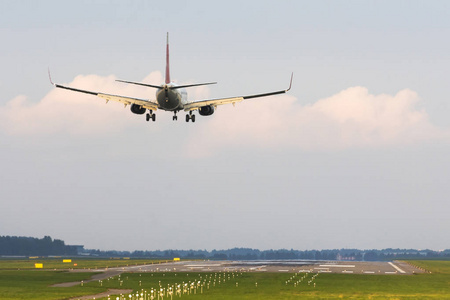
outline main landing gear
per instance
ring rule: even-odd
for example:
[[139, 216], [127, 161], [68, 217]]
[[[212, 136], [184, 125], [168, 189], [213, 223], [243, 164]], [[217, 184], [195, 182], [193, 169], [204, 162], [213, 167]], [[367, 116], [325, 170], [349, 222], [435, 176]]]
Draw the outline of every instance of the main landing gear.
[[177, 116], [176, 113], [178, 112], [174, 111], [173, 121], [176, 121], [177, 120]]
[[195, 115], [192, 114], [192, 111], [190, 111], [189, 114], [186, 114], [186, 122], [189, 122], [189, 120], [192, 120], [192, 122], [195, 122]]
[[149, 110], [149, 113], [146, 114], [146, 121], [149, 121], [150, 119], [154, 122], [156, 119], [156, 115], [151, 111], [153, 110]]

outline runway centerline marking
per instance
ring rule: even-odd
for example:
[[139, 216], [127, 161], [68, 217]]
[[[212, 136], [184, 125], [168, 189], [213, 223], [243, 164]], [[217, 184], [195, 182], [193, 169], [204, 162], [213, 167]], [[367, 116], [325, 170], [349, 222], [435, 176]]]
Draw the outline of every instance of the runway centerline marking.
[[327, 265], [329, 264], [325, 265], [318, 265], [321, 267], [344, 267], [353, 268], [356, 266], [354, 265], [343, 265], [331, 264]]
[[196, 265], [183, 265], [186, 267], [219, 267], [223, 265], [220, 264], [200, 264]]

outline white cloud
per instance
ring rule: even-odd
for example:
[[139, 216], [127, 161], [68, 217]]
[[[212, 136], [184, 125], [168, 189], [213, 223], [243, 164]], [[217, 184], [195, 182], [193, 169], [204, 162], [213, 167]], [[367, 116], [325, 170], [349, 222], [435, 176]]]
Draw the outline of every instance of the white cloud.
[[[449, 131], [440, 129], [431, 124], [425, 111], [415, 106], [420, 100], [416, 92], [406, 89], [394, 95], [381, 94], [372, 96], [365, 87], [352, 87], [309, 105], [300, 105], [294, 96], [290, 94], [245, 101], [235, 106], [220, 106], [214, 115], [209, 117], [198, 117], [198, 123], [188, 125], [194, 127], [188, 138], [181, 141], [189, 155], [195, 157], [210, 155], [222, 149], [244, 148], [287, 148], [309, 150], [325, 150], [405, 144], [447, 138]], [[75, 135], [99, 135], [126, 131], [145, 126], [144, 118], [135, 115], [118, 103], [105, 104], [103, 100], [96, 97], [60, 89], [53, 89], [42, 99], [34, 104], [22, 95], [16, 97], [0, 108], [0, 131], [10, 135], [52, 135], [61, 133]], [[116, 76], [80, 75], [67, 85], [77, 88], [149, 99], [154, 99], [154, 89], [115, 82]], [[190, 89], [190, 99], [200, 99], [209, 97], [209, 87], [202, 86]], [[141, 81], [159, 85], [163, 80], [162, 72], [153, 72]], [[164, 121], [171, 122], [171, 118], [158, 118], [157, 125]], [[161, 126], [151, 126], [152, 130], [165, 127]]]
[[403, 90], [392, 96], [387, 94], [371, 95], [365, 87], [353, 87], [342, 91], [328, 98], [322, 99], [310, 105], [303, 106], [298, 104], [295, 97], [287, 95], [249, 101], [236, 105], [235, 109], [228, 107], [224, 108], [220, 107], [217, 112], [209, 121], [207, 126], [202, 127], [202, 132], [191, 137], [187, 150], [191, 156], [200, 156], [212, 154], [222, 148], [239, 147], [290, 148], [308, 150], [329, 150], [359, 147], [384, 146], [422, 142], [426, 140], [448, 138], [448, 130], [442, 130], [434, 126], [429, 122], [427, 113], [423, 110], [415, 108], [420, 99], [415, 92], [407, 89]]
[[[104, 100], [94, 96], [54, 88], [38, 102], [34, 103], [28, 100], [26, 96], [20, 95], [11, 100], [4, 106], [0, 108], [0, 127], [3, 132], [12, 135], [48, 135], [60, 133], [66, 133], [78, 135], [91, 135], [115, 132], [137, 124], [137, 119], [129, 110], [129, 105], [125, 110], [123, 105], [109, 102], [106, 106]], [[72, 82], [65, 84], [72, 87], [93, 91], [109, 93], [149, 99], [154, 99], [154, 89], [142, 87], [115, 82], [116, 77], [111, 75], [106, 77], [95, 75], [78, 75]], [[160, 84], [162, 80], [161, 72], [153, 72], [142, 81], [154, 84]]]

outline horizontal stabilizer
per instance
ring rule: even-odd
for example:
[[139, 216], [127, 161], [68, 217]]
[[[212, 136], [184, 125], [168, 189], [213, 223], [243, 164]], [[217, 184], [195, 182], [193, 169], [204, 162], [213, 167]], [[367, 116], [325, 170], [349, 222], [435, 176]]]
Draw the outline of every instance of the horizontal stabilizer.
[[163, 87], [161, 86], [151, 85], [149, 84], [134, 82], [120, 80], [116, 80], [117, 82], [121, 82], [125, 83], [138, 85], [143, 86], [154, 88], [160, 89]]
[[208, 83], [204, 83], [194, 84], [184, 85], [169, 87], [172, 89], [177, 89], [191, 87], [206, 85], [218, 84], [216, 83], [218, 82], [212, 82]]

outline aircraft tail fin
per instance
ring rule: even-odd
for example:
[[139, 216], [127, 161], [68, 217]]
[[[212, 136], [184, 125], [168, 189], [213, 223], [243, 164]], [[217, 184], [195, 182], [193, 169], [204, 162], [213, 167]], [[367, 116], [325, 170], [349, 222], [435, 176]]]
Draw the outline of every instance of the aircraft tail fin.
[[167, 31], [167, 36], [166, 53], [166, 64], [165, 79], [165, 83], [168, 84], [171, 82], [170, 79], [170, 75], [169, 58], [169, 34]]

